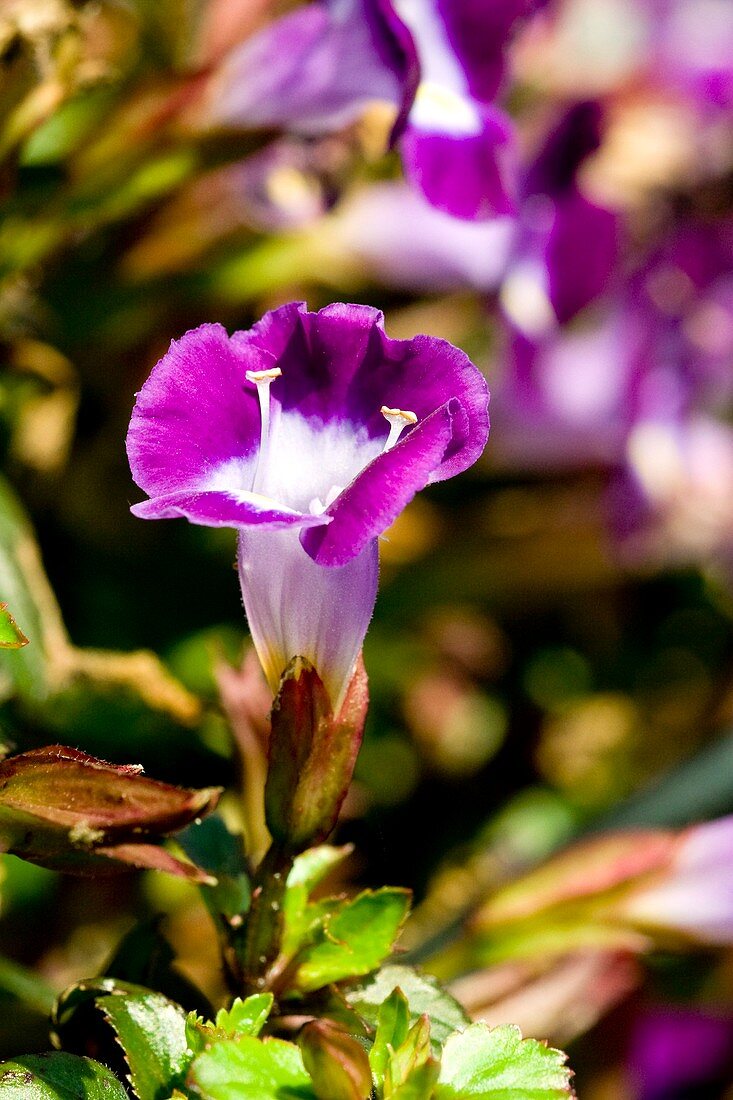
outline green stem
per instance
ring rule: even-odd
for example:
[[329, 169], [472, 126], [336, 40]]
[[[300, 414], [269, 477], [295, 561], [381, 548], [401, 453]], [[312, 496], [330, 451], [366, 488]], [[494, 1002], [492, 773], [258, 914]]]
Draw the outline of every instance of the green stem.
[[267, 987], [267, 974], [279, 951], [282, 931], [282, 905], [286, 890], [287, 878], [293, 863], [293, 854], [274, 842], [261, 863], [257, 876], [257, 883], [248, 917], [243, 957], [243, 965], [245, 984], [254, 991], [259, 991]]
[[52, 988], [42, 979], [24, 967], [4, 957], [0, 957], [0, 988], [16, 997], [24, 1003], [44, 1015], [49, 1015], [55, 1003], [56, 995]]

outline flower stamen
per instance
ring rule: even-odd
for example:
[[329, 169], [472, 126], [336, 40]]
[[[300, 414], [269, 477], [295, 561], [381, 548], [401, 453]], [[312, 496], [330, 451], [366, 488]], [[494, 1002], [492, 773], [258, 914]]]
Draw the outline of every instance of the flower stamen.
[[255, 472], [252, 485], [252, 491], [257, 492], [261, 487], [261, 477], [266, 467], [269, 442], [270, 414], [270, 386], [282, 373], [280, 368], [275, 367], [266, 370], [254, 371], [246, 371], [245, 376], [247, 380], [255, 384], [257, 388], [261, 415], [260, 441]]
[[389, 435], [386, 441], [383, 449], [383, 453], [391, 449], [398, 441], [403, 431], [407, 426], [416, 424], [418, 419], [416, 414], [411, 411], [381, 406], [380, 411], [390, 425]]

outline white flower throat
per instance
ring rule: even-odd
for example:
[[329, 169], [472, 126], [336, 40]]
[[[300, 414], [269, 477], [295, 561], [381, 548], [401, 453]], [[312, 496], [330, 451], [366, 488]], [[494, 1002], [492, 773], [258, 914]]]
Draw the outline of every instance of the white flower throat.
[[[260, 410], [260, 442], [252, 474], [252, 462], [248, 461], [249, 483], [240, 487], [279, 501], [299, 510], [306, 510], [314, 514], [321, 514], [365, 466], [380, 454], [393, 448], [407, 427], [416, 424], [418, 418], [414, 412], [382, 406], [380, 410], [389, 425], [389, 433], [385, 441], [371, 438], [364, 425], [352, 425], [350, 429], [342, 422], [315, 422], [294, 411], [281, 411], [274, 424], [271, 414], [271, 385], [283, 372], [277, 367], [266, 370], [246, 372], [246, 379], [257, 387]], [[238, 461], [242, 476], [246, 474]]]

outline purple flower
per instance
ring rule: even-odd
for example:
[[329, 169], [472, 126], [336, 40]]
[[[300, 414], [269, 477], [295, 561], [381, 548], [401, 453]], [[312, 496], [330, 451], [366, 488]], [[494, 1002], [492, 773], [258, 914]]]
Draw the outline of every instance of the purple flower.
[[377, 539], [421, 487], [463, 471], [481, 454], [488, 434], [488, 394], [484, 378], [463, 353], [445, 341], [423, 335], [403, 342], [386, 337], [381, 312], [367, 306], [334, 304], [312, 314], [298, 302], [270, 312], [250, 330], [229, 336], [220, 325], [203, 325], [172, 344], [138, 395], [126, 444], [134, 479], [151, 499], [132, 507], [135, 515], [151, 519], [183, 517], [202, 525], [235, 527], [239, 533], [239, 574], [252, 636], [273, 692], [290, 658], [304, 656], [316, 667], [337, 711], [355, 664], [375, 602], [378, 564]]
[[641, 886], [622, 901], [616, 914], [645, 927], [671, 929], [707, 943], [733, 944], [733, 815], [689, 828], [680, 835], [677, 847], [669, 866], [646, 886]]
[[333, 131], [354, 121], [375, 101], [390, 104], [397, 113], [391, 137], [399, 142], [406, 175], [433, 205], [459, 218], [474, 219], [511, 212], [514, 205], [514, 166], [513, 133], [509, 118], [494, 104], [505, 74], [504, 53], [512, 30], [534, 5], [528, 0], [319, 0], [286, 15], [232, 51], [210, 83], [208, 118], [218, 124], [281, 128], [311, 134]]

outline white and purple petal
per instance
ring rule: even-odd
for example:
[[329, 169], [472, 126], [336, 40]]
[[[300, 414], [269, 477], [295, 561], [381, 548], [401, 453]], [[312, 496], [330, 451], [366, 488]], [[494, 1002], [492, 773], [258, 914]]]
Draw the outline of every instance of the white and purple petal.
[[469, 100], [445, 96], [440, 90], [421, 87], [418, 94], [419, 111], [413, 110], [400, 144], [405, 175], [433, 206], [457, 218], [479, 220], [513, 213], [515, 209], [515, 153], [513, 129], [507, 116], [496, 107], [476, 105]]
[[293, 656], [304, 656], [316, 668], [330, 696], [334, 711], [338, 711], [351, 678], [375, 604], [378, 580], [378, 543], [374, 538], [341, 568], [324, 569], [308, 555], [299, 541], [297, 531], [256, 530], [247, 526], [239, 531], [238, 566], [244, 603], [251, 634], [270, 687], [276, 693], [281, 675]]

